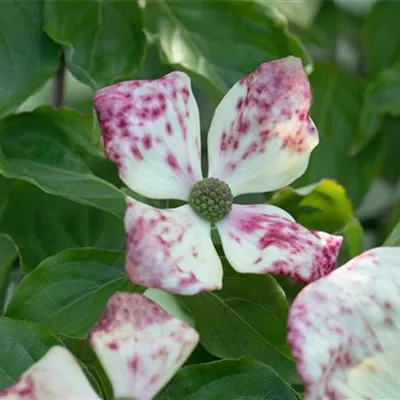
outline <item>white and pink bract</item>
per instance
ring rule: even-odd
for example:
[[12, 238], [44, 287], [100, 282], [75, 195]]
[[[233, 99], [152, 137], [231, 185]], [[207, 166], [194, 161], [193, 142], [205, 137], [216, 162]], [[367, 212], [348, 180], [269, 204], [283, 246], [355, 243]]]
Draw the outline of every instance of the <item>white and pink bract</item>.
[[400, 395], [400, 351], [400, 248], [386, 247], [369, 250], [353, 259], [324, 278], [312, 283], [302, 290], [293, 303], [289, 315], [289, 328], [288, 339], [298, 366], [298, 372], [305, 384], [305, 400], [391, 400], [398, 399]]
[[[179, 320], [171, 316], [155, 303], [142, 295], [126, 293], [116, 293], [110, 300], [98, 323], [89, 334], [89, 341], [110, 380], [115, 398], [134, 398], [138, 400], [151, 400], [171, 378], [188, 357], [198, 342], [199, 337], [196, 331]], [[0, 400], [99, 400], [100, 398], [91, 386], [75, 358], [68, 350], [61, 346], [53, 346], [42, 358], [23, 374], [13, 386], [0, 393]]]
[[[260, 65], [258, 69], [235, 84], [216, 109], [208, 135], [208, 177], [214, 177], [228, 184], [234, 196], [249, 193], [273, 191], [286, 186], [302, 175], [307, 167], [311, 151], [318, 145], [318, 133], [308, 113], [311, 99], [309, 83], [300, 60], [293, 56]], [[202, 179], [199, 111], [191, 89], [189, 76], [181, 72], [173, 72], [159, 79], [122, 82], [103, 89], [95, 94], [94, 101], [103, 134], [105, 149], [108, 156], [118, 167], [121, 179], [135, 192], [153, 199], [179, 199], [187, 201], [193, 185]], [[210, 238], [211, 224], [198, 216], [188, 204], [174, 209], [157, 209], [128, 197], [125, 224], [127, 236], [127, 249], [126, 270], [132, 281], [139, 284], [175, 293], [188, 295], [221, 288], [223, 272], [221, 262]], [[285, 211], [270, 205], [234, 205], [230, 213], [216, 224], [227, 260], [237, 271], [247, 273], [273, 273], [284, 274], [305, 282], [313, 281], [330, 272], [334, 267], [342, 241], [341, 237], [305, 230]]]

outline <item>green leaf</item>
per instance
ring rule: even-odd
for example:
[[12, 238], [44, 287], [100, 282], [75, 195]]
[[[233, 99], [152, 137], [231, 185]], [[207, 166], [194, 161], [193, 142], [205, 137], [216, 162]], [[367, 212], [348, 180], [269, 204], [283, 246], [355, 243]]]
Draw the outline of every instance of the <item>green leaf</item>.
[[0, 288], [4, 287], [3, 286], [4, 278], [5, 271], [9, 270], [13, 264], [17, 256], [17, 253], [15, 249], [14, 243], [8, 238], [4, 235], [0, 234]]
[[33, 112], [13, 115], [0, 122], [0, 171], [5, 177], [23, 179], [36, 185], [48, 193], [55, 194], [86, 205], [90, 205], [112, 213], [122, 218], [125, 207], [124, 194], [114, 186], [94, 175], [88, 167], [89, 160], [102, 157], [102, 150], [90, 143], [91, 126], [91, 119], [78, 114], [71, 110], [54, 110], [48, 107], [41, 107]]
[[272, 369], [266, 365], [248, 358], [236, 360], [225, 360], [204, 364], [189, 366], [182, 368], [175, 376], [167, 387], [158, 397], [159, 400], [200, 400], [207, 399], [230, 400], [296, 400], [297, 396], [291, 387]]
[[359, 15], [361, 16], [365, 15], [370, 11], [372, 7], [378, 0], [365, 0], [361, 1], [357, 0], [334, 0], [334, 2], [337, 6], [337, 7], [341, 8], [346, 11], [355, 15]]
[[364, 147], [379, 131], [382, 126], [384, 115], [396, 116], [400, 116], [400, 64], [382, 71], [375, 80], [371, 81], [368, 85], [365, 94], [364, 104], [361, 115], [359, 133], [354, 144], [354, 151], [358, 151]]
[[0, 95], [0, 117], [11, 111], [18, 106], [28, 97], [41, 87], [57, 71], [59, 59], [59, 48], [42, 32], [42, 2], [38, 0], [10, 0], [0, 2], [0, 74], [1, 78]]
[[294, 189], [290, 187], [277, 191], [270, 201], [271, 204], [283, 208], [293, 216], [302, 225], [312, 230], [320, 230], [335, 234], [343, 234], [345, 241], [344, 245], [342, 248], [342, 255], [341, 259], [349, 259], [354, 257], [361, 252], [362, 229], [360, 224], [354, 216], [352, 205], [343, 187], [334, 181], [325, 179], [319, 182], [319, 183], [298, 189]]
[[367, 90], [367, 101], [370, 107], [376, 110], [383, 114], [386, 113], [392, 116], [400, 116], [400, 63], [391, 68], [383, 70], [375, 81], [372, 82]]
[[379, 136], [382, 136], [385, 146], [385, 153], [383, 169], [382, 174], [388, 182], [392, 182], [394, 186], [398, 182], [400, 174], [400, 162], [399, 153], [398, 149], [400, 148], [400, 118], [386, 117]]
[[63, 46], [66, 56], [66, 64], [75, 77], [95, 89], [108, 85], [116, 81], [135, 77], [142, 63], [145, 52], [145, 36], [143, 30], [142, 12], [136, 1], [110, 1], [94, 0], [88, 1], [76, 0], [47, 0], [45, 4], [45, 30], [52, 39]]
[[10, 275], [10, 271], [17, 257], [17, 252], [15, 248], [14, 244], [7, 236], [0, 234], [0, 313], [2, 314], [4, 310], [7, 298]]
[[94, 247], [119, 250], [123, 249], [125, 244], [125, 234], [122, 221], [111, 214], [94, 208], [85, 206], [57, 196], [47, 194], [35, 186], [19, 180], [14, 186], [9, 198], [7, 205], [4, 209], [3, 217], [0, 221], [0, 231], [6, 234], [12, 238], [19, 251], [22, 270], [26, 273], [33, 269], [46, 258], [68, 248], [87, 247]]
[[291, 21], [301, 26], [307, 27], [311, 25], [321, 5], [322, 0], [299, 0], [295, 2], [283, 2], [280, 0], [270, 0], [269, 4], [275, 7], [284, 15]]
[[47, 328], [31, 322], [15, 320], [10, 318], [0, 317], [0, 390], [3, 390], [15, 383], [19, 376], [38, 360], [53, 346], [63, 344]]
[[335, 62], [348, 70], [358, 72], [362, 59], [362, 46], [363, 42], [362, 29], [362, 19], [349, 14], [336, 7], [332, 1], [327, 0], [322, 2], [320, 9], [311, 26], [306, 29], [298, 26], [294, 26], [294, 31], [303, 42], [315, 62]]
[[[393, 242], [396, 245], [400, 245], [400, 228], [396, 229], [400, 223], [400, 207], [399, 196], [397, 193], [397, 196], [393, 196], [394, 200], [392, 206], [390, 210], [390, 214], [389, 218], [386, 217], [383, 222], [380, 226], [380, 228], [378, 232], [377, 243], [378, 246], [386, 245], [387, 241], [389, 243], [392, 242], [392, 238], [390, 239], [392, 232], [397, 232], [393, 234]], [[387, 209], [386, 212], [387, 215]]]
[[344, 239], [343, 245], [340, 252], [337, 265], [339, 266], [343, 264], [352, 258], [353, 258], [359, 254], [363, 251], [363, 229], [358, 219], [354, 217], [349, 221], [346, 224], [341, 231], [338, 232], [338, 234], [342, 235]]
[[326, 179], [324, 179], [317, 183], [303, 188], [295, 189], [288, 187], [276, 192], [270, 201], [270, 203], [284, 209], [296, 218], [299, 223], [306, 226], [310, 229], [319, 230], [324, 230], [330, 233], [339, 232], [353, 217], [352, 204], [347, 197], [344, 188], [334, 181]]
[[258, 276], [247, 274], [239, 274], [226, 266], [224, 273], [223, 289], [216, 292], [206, 292], [195, 296], [183, 297], [178, 298], [191, 314], [195, 322], [195, 327], [200, 334], [202, 344], [211, 354], [223, 358], [237, 358], [243, 356], [251, 356], [269, 365], [291, 383], [297, 379], [294, 365], [286, 341], [286, 324], [288, 307], [283, 290], [271, 276]]
[[359, 122], [364, 84], [357, 76], [350, 74], [333, 64], [317, 64], [313, 73], [310, 78], [313, 91], [313, 102], [311, 110], [311, 115], [319, 131], [320, 137], [320, 143], [312, 154], [309, 166], [305, 174], [300, 180], [300, 184], [310, 184], [325, 178], [330, 178], [335, 180], [345, 188], [354, 205], [358, 205], [361, 201], [377, 172], [376, 168], [379, 161], [378, 152], [375, 143], [356, 156], [349, 153]]
[[365, 35], [366, 59], [369, 73], [374, 76], [384, 69], [391, 66], [400, 61], [400, 54], [399, 50], [400, 44], [400, 25], [398, 19], [400, 12], [400, 2], [396, 1], [381, 1], [375, 4], [372, 10], [366, 19], [365, 30]]
[[133, 285], [128, 279], [124, 272], [125, 254], [121, 252], [95, 249], [72, 249], [67, 250], [47, 259], [21, 281], [7, 309], [7, 315], [16, 318], [34, 321], [50, 327], [53, 331], [66, 336], [83, 339], [98, 319], [108, 300], [117, 291], [137, 291], [141, 292], [145, 289]]
[[383, 245], [384, 246], [400, 246], [400, 220], [387, 238]]
[[251, 72], [264, 62], [292, 54], [303, 58], [310, 69], [310, 61], [304, 49], [298, 39], [288, 33], [286, 23], [275, 15], [265, 2], [211, 1], [206, 0], [194, 1], [172, 1], [158, 0], [148, 2], [145, 9], [145, 15], [146, 27], [156, 38], [162, 53], [169, 64], [192, 73], [193, 77], [200, 80], [202, 89], [207, 83], [209, 91], [217, 98], [221, 98], [226, 91], [243, 76]]
[[1, 220], [4, 208], [5, 208], [8, 202], [9, 196], [12, 190], [13, 186], [15, 182], [14, 180], [5, 178], [4, 176], [0, 175], [0, 220]]

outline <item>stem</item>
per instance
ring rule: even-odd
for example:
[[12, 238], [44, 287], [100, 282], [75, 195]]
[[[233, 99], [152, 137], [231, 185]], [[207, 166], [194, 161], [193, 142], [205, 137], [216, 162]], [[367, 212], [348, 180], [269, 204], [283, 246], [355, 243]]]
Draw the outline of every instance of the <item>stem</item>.
[[61, 54], [59, 66], [54, 79], [53, 97], [53, 101], [52, 103], [55, 108], [60, 108], [63, 104], [64, 97], [65, 79], [65, 61], [64, 52], [61, 53]]

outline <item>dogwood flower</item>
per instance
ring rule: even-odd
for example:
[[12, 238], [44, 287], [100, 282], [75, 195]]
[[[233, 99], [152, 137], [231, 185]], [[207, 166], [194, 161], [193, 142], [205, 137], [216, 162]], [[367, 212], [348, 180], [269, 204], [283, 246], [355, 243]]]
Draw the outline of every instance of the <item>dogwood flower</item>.
[[169, 209], [158, 209], [128, 197], [125, 224], [127, 235], [126, 270], [132, 281], [147, 286], [185, 295], [222, 288], [222, 264], [209, 234], [213, 223], [218, 230], [226, 257], [236, 271], [247, 273], [272, 273], [285, 274], [305, 282], [320, 278], [333, 269], [343, 238], [320, 232], [311, 232], [296, 223], [288, 213], [272, 205], [233, 205], [233, 197], [246, 193], [273, 191], [289, 184], [305, 172], [312, 149], [318, 144], [318, 133], [308, 113], [311, 99], [310, 87], [300, 60], [294, 57], [287, 58], [263, 64], [254, 72], [241, 80], [230, 89], [215, 111], [208, 136], [208, 176], [203, 180], [201, 165], [199, 111], [191, 89], [189, 76], [181, 72], [173, 72], [159, 79], [122, 82], [102, 89], [95, 94], [94, 103], [100, 123], [107, 155], [118, 167], [120, 177], [130, 189], [144, 196], [156, 199], [180, 199], [189, 202], [181, 207]]
[[300, 292], [290, 309], [288, 339], [291, 345], [293, 355], [297, 361], [298, 371], [306, 389], [305, 400], [336, 400], [340, 399], [365, 400], [391, 400], [400, 398], [400, 382], [398, 378], [400, 363], [400, 248], [383, 247], [370, 250], [353, 259], [327, 276], [309, 285]]
[[[171, 378], [183, 363], [197, 344], [199, 337], [195, 330], [168, 314], [154, 302], [139, 294], [117, 293], [110, 300], [99, 321], [89, 335], [89, 341], [110, 380], [115, 398], [134, 398], [138, 400], [148, 400], [153, 398], [157, 393]], [[0, 393], [0, 400], [55, 400], [99, 400], [100, 398], [94, 390], [73, 355], [63, 346], [54, 346], [37, 362], [24, 373], [14, 385]]]

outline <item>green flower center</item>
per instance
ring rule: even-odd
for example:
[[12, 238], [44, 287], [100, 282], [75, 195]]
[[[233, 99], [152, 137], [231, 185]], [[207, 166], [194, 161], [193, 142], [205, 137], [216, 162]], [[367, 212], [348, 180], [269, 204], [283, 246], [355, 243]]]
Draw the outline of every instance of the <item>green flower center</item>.
[[229, 187], [226, 183], [214, 178], [206, 178], [196, 183], [192, 188], [189, 198], [189, 203], [196, 213], [202, 218], [210, 222], [215, 222], [220, 220], [230, 212], [233, 202], [233, 196]]

